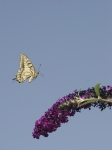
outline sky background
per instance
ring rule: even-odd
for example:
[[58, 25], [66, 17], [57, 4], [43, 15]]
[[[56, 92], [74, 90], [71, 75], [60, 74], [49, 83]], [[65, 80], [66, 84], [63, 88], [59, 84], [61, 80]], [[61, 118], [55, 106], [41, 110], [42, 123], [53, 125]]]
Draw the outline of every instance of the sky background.
[[[102, 112], [97, 108], [92, 108], [92, 110], [82, 110], [81, 113], [76, 113], [74, 117], [69, 117], [69, 122], [61, 125], [56, 132], [50, 133], [48, 138], [41, 136], [39, 140], [33, 138], [32, 135], [36, 119], [37, 120], [60, 98], [71, 93], [76, 89], [86, 90], [87, 88], [92, 87], [97, 83], [101, 82], [101, 85], [112, 85], [112, 7], [112, 0], [32, 0], [0, 0], [0, 64], [1, 68], [0, 75], [0, 134], [0, 150], [46, 150], [44, 149], [53, 150], [70, 150], [74, 149], [83, 150], [99, 150], [112, 149], [112, 119], [112, 110], [107, 109]], [[12, 80], [15, 76], [19, 68], [19, 61], [21, 53], [28, 56], [37, 70], [40, 63], [41, 65], [40, 71], [45, 77], [38, 76], [37, 79], [30, 83], [26, 80], [24, 83], [12, 82]]]

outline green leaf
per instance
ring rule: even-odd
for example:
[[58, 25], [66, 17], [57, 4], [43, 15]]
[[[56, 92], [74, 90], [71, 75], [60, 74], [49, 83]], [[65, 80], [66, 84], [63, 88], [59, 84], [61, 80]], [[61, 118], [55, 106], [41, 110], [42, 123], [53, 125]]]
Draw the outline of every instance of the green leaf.
[[94, 88], [95, 90], [96, 95], [99, 97], [100, 97], [100, 83], [96, 84]]

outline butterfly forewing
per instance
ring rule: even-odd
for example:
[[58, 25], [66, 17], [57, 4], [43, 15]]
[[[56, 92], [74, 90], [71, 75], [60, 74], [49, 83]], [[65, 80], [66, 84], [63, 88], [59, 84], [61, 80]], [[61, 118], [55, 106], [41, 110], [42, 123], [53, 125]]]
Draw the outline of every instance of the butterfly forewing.
[[30, 68], [31, 72], [34, 74], [36, 71], [32, 63], [28, 57], [26, 55], [22, 54], [21, 53], [22, 57], [21, 55], [23, 62], [22, 60], [23, 64], [22, 66], [25, 68]]

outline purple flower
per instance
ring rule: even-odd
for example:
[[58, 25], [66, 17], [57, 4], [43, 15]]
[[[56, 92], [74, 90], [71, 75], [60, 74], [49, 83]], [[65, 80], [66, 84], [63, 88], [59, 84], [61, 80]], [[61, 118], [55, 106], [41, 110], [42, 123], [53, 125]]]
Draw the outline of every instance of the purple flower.
[[[87, 107], [90, 111], [91, 107], [91, 106], [96, 107], [97, 107], [102, 110], [101, 111], [105, 109], [107, 107], [111, 108], [112, 104], [111, 100], [109, 101], [111, 102], [106, 102], [98, 101], [98, 100], [94, 102], [87, 104], [86, 104], [82, 106], [79, 104], [75, 104], [70, 103], [70, 101], [75, 99], [76, 97], [80, 96], [80, 98], [84, 99], [93, 98], [97, 98], [97, 96], [95, 92], [94, 88], [88, 88], [87, 90], [81, 91], [80, 91], [78, 96], [78, 92], [76, 89], [73, 93], [63, 97], [63, 98], [58, 99], [56, 103], [46, 112], [45, 111], [45, 115], [40, 118], [40, 119], [35, 122], [35, 127], [33, 133], [32, 132], [33, 137], [39, 139], [40, 135], [43, 135], [44, 137], [48, 137], [48, 133], [52, 133], [52, 132], [57, 130], [57, 128], [61, 126], [62, 123], [64, 123], [68, 122], [68, 117], [71, 116], [75, 116], [73, 115], [77, 112], [80, 112], [82, 108], [87, 109]], [[112, 86], [107, 86], [107, 90], [105, 86], [103, 86], [99, 89], [100, 91], [100, 95], [102, 99], [107, 99], [112, 99]], [[65, 104], [66, 104], [65, 110], [61, 109], [59, 109], [59, 106]], [[85, 102], [85, 101], [86, 100], [82, 101]]]

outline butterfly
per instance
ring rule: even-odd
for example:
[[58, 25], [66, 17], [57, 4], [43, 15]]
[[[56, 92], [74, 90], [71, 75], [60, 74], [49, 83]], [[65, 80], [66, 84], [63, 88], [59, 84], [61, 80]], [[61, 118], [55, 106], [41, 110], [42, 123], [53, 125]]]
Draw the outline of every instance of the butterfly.
[[[20, 83], [24, 82], [25, 80], [29, 78], [29, 83], [40, 74], [39, 73], [38, 71], [37, 73], [32, 63], [28, 57], [24, 54], [21, 54], [20, 57], [20, 65], [19, 63], [20, 67], [15, 78], [12, 80], [15, 80]], [[42, 64], [40, 64], [39, 69], [41, 65]]]

